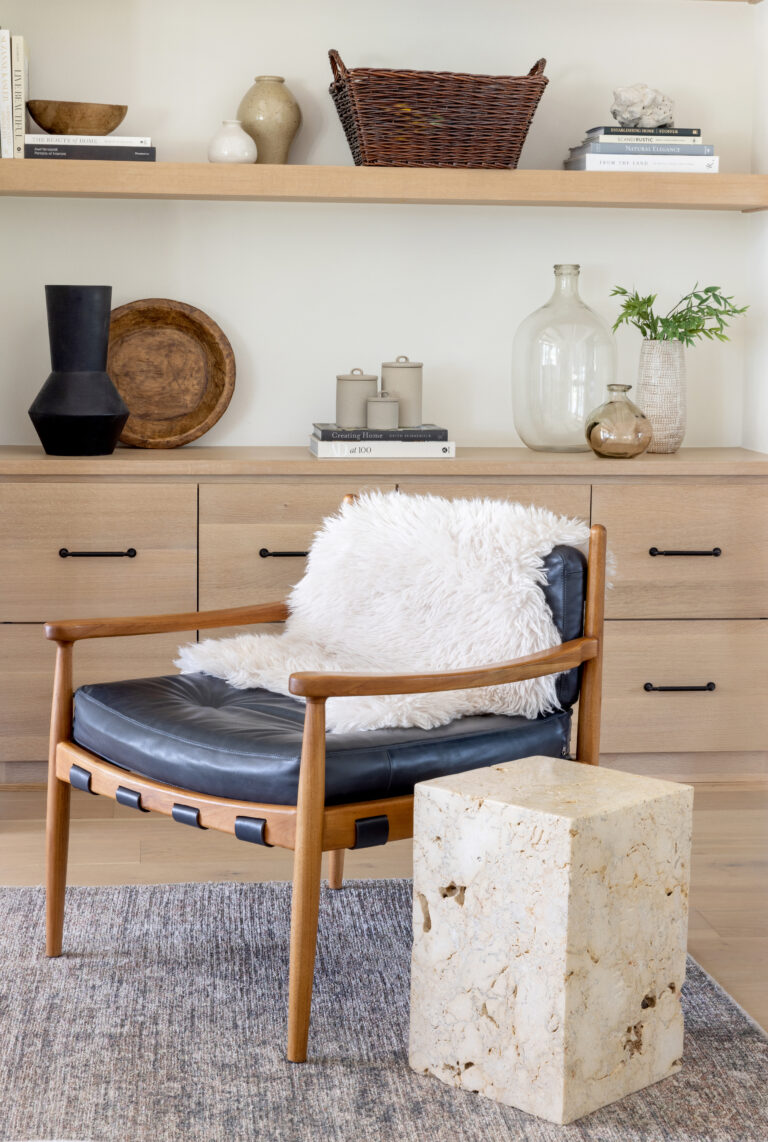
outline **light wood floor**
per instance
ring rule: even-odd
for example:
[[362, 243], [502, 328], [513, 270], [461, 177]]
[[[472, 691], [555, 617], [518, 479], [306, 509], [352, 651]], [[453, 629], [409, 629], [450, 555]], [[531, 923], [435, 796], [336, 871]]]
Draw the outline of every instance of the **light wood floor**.
[[[693, 781], [696, 789], [689, 951], [754, 1018], [768, 1029], [768, 779], [758, 774], [737, 780], [712, 773]], [[292, 854], [243, 844], [224, 834], [180, 828], [164, 817], [140, 814], [102, 798], [73, 791], [73, 818], [68, 883], [93, 885], [238, 880], [290, 880]], [[0, 885], [36, 885], [43, 877], [44, 795], [41, 791], [0, 792]], [[411, 875], [411, 842], [403, 841], [380, 848], [347, 853], [345, 873], [352, 877], [397, 877]], [[622, 759], [621, 769], [632, 765]]]

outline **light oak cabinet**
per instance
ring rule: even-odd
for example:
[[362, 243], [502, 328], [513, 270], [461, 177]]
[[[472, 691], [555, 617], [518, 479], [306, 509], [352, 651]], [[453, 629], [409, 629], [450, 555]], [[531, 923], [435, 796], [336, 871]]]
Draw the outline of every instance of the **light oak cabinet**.
[[[451, 461], [315, 461], [302, 449], [186, 448], [163, 452], [124, 449], [104, 458], [43, 458], [36, 448], [0, 448], [0, 781], [42, 778], [50, 694], [51, 652], [39, 625], [50, 618], [206, 609], [284, 598], [301, 575], [313, 534], [346, 493], [375, 489], [464, 497], [504, 497], [606, 525], [616, 568], [606, 607], [603, 744], [605, 753], [724, 751], [730, 754], [766, 749], [768, 722], [763, 695], [768, 659], [768, 456], [739, 449], [689, 449], [672, 456], [644, 456], [631, 461], [605, 461], [588, 454], [548, 454], [519, 449], [461, 449]], [[171, 672], [176, 647], [188, 637], [172, 635], [80, 645], [76, 655], [77, 682]], [[136, 555], [60, 556], [66, 551], [136, 551]]]

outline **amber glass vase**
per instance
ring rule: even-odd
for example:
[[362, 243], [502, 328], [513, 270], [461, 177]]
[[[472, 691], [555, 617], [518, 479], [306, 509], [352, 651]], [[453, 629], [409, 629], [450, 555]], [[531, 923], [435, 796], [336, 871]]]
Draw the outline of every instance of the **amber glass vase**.
[[652, 441], [651, 423], [641, 410], [629, 400], [627, 394], [631, 386], [613, 383], [608, 385], [609, 399], [591, 413], [587, 419], [585, 431], [587, 442], [597, 455], [608, 458], [631, 458], [644, 452]]

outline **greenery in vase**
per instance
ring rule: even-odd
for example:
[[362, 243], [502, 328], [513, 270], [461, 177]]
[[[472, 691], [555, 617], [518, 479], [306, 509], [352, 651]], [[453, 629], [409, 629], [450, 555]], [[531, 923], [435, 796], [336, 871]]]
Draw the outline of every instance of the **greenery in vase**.
[[610, 294], [624, 298], [619, 315], [613, 325], [614, 332], [621, 324], [632, 324], [640, 331], [645, 339], [654, 340], [680, 341], [687, 346], [692, 346], [698, 338], [729, 340], [725, 331], [732, 317], [744, 314], [749, 306], [737, 307], [733, 305], [733, 297], [725, 296], [719, 287], [711, 286], [699, 289], [698, 284], [663, 316], [659, 316], [653, 309], [658, 294], [641, 297], [635, 288], [632, 292], [617, 285]]

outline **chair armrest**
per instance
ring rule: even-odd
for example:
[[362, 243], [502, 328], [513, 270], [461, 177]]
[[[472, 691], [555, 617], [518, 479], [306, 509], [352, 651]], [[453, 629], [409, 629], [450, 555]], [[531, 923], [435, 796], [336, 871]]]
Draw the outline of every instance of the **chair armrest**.
[[45, 623], [45, 634], [48, 639], [59, 642], [70, 643], [84, 639], [162, 633], [220, 627], [285, 621], [289, 613], [287, 603], [280, 602], [211, 611], [145, 616], [58, 621]]
[[554, 648], [516, 659], [509, 662], [447, 672], [407, 675], [360, 675], [340, 673], [299, 672], [290, 675], [289, 689], [292, 694], [307, 698], [318, 698], [436, 692], [505, 684], [568, 670], [596, 657], [598, 652], [598, 639], [582, 637], [562, 644]]

